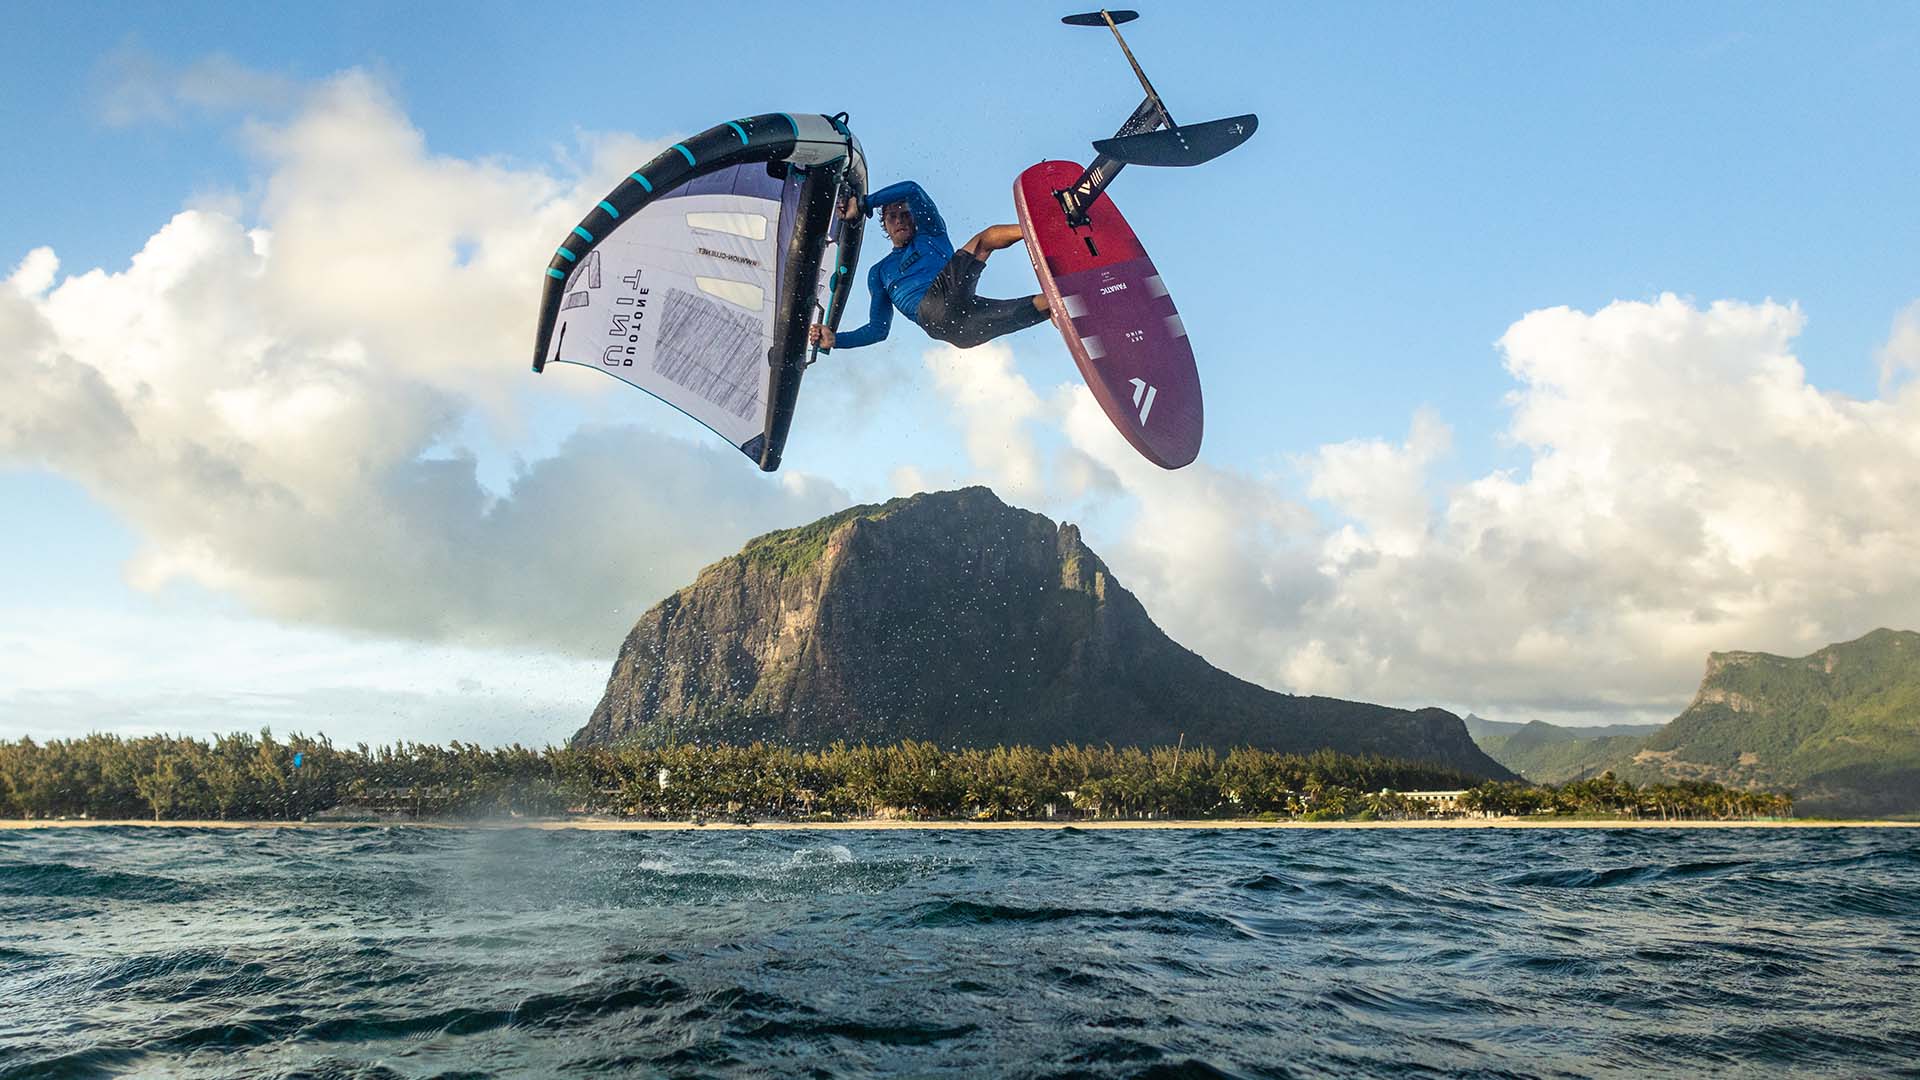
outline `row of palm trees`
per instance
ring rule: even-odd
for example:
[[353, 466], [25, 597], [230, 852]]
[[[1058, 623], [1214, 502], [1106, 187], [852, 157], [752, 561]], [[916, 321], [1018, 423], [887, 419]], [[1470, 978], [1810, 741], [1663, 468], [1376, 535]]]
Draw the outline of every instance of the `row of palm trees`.
[[259, 736], [237, 733], [206, 740], [162, 735], [126, 738], [101, 733], [73, 740], [0, 742], [0, 819], [74, 817], [171, 820], [300, 820], [359, 799], [413, 795], [440, 809], [468, 816], [561, 813], [568, 802], [554, 787], [552, 753], [519, 747], [489, 748], [456, 742], [446, 747], [415, 743], [341, 749], [323, 736], [280, 739], [263, 730]]
[[1608, 771], [1597, 777], [1567, 783], [1555, 788], [1512, 782], [1489, 782], [1467, 791], [1459, 801], [1464, 810], [1498, 816], [1521, 816], [1548, 813], [1668, 820], [1747, 820], [1791, 817], [1794, 802], [1791, 794], [1730, 788], [1709, 781], [1692, 780], [1636, 786]]
[[764, 744], [530, 749], [412, 743], [342, 749], [323, 736], [280, 739], [264, 731], [215, 738], [90, 736], [73, 740], [0, 742], [0, 818], [293, 820], [356, 809], [455, 818], [588, 814], [679, 819], [702, 816], [1032, 819], [1051, 817], [1385, 819], [1428, 816], [1433, 804], [1401, 792], [1467, 789], [1461, 807], [1488, 814], [1645, 812], [1677, 817], [1780, 816], [1791, 800], [1699, 783], [1636, 790], [1610, 776], [1553, 789], [1519, 784], [1474, 784], [1471, 777], [1434, 765], [1321, 751], [1296, 755], [1249, 749], [1028, 746], [945, 749], [927, 741], [798, 749]]

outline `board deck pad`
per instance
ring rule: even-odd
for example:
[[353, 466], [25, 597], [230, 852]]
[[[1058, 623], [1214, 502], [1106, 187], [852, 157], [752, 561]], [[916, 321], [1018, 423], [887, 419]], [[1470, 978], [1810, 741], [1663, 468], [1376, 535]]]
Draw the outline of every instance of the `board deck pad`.
[[1083, 173], [1083, 165], [1058, 160], [1041, 162], [1024, 171], [1015, 183], [1016, 207], [1036, 275], [1051, 305], [1051, 315], [1093, 396], [1122, 435], [1147, 459], [1168, 470], [1183, 467], [1197, 458], [1203, 431], [1202, 397], [1194, 356], [1176, 306], [1146, 251], [1109, 197], [1104, 193], [1088, 207], [1088, 226], [1071, 228], [1054, 192], [1070, 187]]

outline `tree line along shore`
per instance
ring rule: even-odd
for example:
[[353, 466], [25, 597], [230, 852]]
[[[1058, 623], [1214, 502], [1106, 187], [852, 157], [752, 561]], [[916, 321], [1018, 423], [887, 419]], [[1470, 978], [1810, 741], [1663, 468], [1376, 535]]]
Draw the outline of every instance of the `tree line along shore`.
[[1792, 814], [1792, 797], [1695, 781], [1637, 787], [1608, 775], [1553, 787], [1519, 782], [1485, 782], [1445, 768], [1387, 758], [1184, 747], [1022, 746], [948, 750], [927, 742], [795, 749], [764, 744], [533, 748], [411, 743], [342, 749], [323, 736], [277, 738], [267, 731], [200, 739], [160, 735], [129, 738], [100, 734], [69, 740], [0, 742], [0, 819], [108, 819], [289, 821], [357, 817], [432, 820], [594, 817], [665, 820], [1221, 820], [1412, 820], [1444, 815], [1536, 816], [1550, 814], [1648, 820], [1730, 821], [1786, 818]]

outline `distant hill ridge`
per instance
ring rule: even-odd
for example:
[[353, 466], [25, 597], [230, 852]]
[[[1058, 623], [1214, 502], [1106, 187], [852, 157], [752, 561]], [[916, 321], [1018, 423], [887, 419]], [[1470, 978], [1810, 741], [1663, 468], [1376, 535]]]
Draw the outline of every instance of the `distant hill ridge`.
[[1557, 726], [1539, 720], [1522, 723], [1488, 721], [1470, 714], [1465, 722], [1476, 743], [1498, 762], [1532, 781], [1556, 785], [1599, 774], [1610, 764], [1636, 750], [1645, 739], [1664, 729], [1662, 724], [1622, 724], [1582, 727]]
[[1511, 736], [1528, 729], [1543, 732], [1542, 741], [1581, 741], [1623, 736], [1645, 738], [1662, 729], [1663, 724], [1554, 725], [1543, 721], [1500, 722], [1488, 720], [1469, 712], [1463, 719], [1470, 734], [1478, 741], [1484, 736]]
[[758, 537], [643, 614], [624, 642], [601, 702], [574, 743], [766, 742], [817, 747], [839, 739], [885, 744], [916, 738], [951, 747], [1027, 744], [1204, 745], [1306, 752], [1320, 748], [1430, 762], [1491, 779], [1513, 775], [1474, 745], [1459, 717], [1436, 708], [1416, 710], [1273, 692], [1220, 671], [1167, 637], [1071, 526], [1008, 506], [978, 486], [851, 508], [808, 525]]

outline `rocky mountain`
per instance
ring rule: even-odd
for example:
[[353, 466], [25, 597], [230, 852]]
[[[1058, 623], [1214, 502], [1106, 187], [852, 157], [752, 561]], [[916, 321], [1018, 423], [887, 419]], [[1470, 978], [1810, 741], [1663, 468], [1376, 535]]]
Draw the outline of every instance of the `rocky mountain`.
[[603, 698], [575, 744], [765, 741], [814, 747], [838, 740], [891, 743], [910, 738], [951, 746], [1095, 744], [1236, 746], [1381, 755], [1442, 764], [1478, 777], [1507, 778], [1512, 774], [1475, 747], [1459, 717], [1439, 709], [1410, 710], [1271, 691], [1222, 672], [1166, 636], [1071, 526], [1007, 506], [983, 487], [854, 507], [807, 526], [760, 536], [643, 615], [622, 645]]
[[1795, 791], [1798, 813], [1825, 816], [1920, 815], [1920, 633], [1879, 629], [1855, 641], [1828, 646], [1806, 657], [1790, 658], [1755, 652], [1711, 653], [1699, 691], [1684, 713], [1612, 765], [1618, 776], [1638, 783], [1685, 778], [1709, 779], [1726, 784]]

